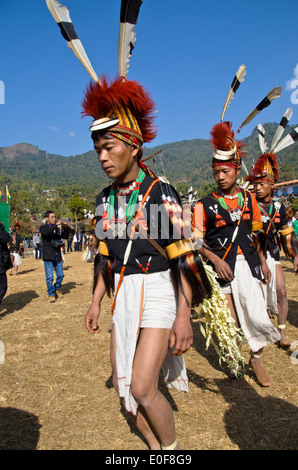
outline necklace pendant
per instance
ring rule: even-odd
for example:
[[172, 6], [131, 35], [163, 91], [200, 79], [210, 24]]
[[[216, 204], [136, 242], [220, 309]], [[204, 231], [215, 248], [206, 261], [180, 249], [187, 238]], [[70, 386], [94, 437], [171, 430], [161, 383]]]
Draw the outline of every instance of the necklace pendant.
[[110, 224], [110, 228], [112, 232], [114, 238], [116, 238], [118, 234], [117, 225], [115, 222], [111, 222]]
[[269, 217], [262, 214], [261, 217], [263, 223], [267, 223], [269, 221]]
[[123, 234], [125, 233], [126, 227], [126, 223], [120, 222], [118, 222], [117, 225], [118, 238], [123, 238]]
[[230, 212], [230, 217], [233, 222], [234, 222], [240, 219], [241, 215], [241, 211], [238, 209], [235, 210]]

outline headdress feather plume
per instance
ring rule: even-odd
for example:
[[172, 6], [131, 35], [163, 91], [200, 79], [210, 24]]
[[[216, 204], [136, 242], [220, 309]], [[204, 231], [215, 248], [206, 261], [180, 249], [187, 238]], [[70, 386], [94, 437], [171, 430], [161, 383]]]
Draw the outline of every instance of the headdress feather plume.
[[280, 141], [277, 145], [274, 150], [274, 153], [277, 153], [287, 147], [293, 144], [298, 141], [298, 127], [297, 127], [292, 131]]
[[265, 130], [262, 124], [259, 124], [257, 128], [258, 128], [258, 133], [259, 143], [262, 154], [265, 154], [268, 149], [268, 147], [265, 140]]
[[46, 0], [47, 6], [53, 17], [57, 23], [60, 29], [62, 36], [67, 40], [67, 44], [77, 57], [95, 82], [100, 83], [98, 78], [93, 68], [82, 44], [76, 32], [72, 22], [70, 16], [68, 9], [56, 0]]
[[280, 139], [286, 127], [292, 116], [293, 112], [292, 108], [288, 108], [285, 112], [283, 116], [275, 133], [274, 137], [272, 141], [270, 152], [272, 152]]
[[129, 62], [136, 39], [135, 26], [137, 22], [139, 11], [141, 5], [143, 0], [121, 0], [120, 23], [119, 31], [118, 50], [118, 69], [120, 77], [126, 78], [128, 71], [129, 66]]
[[238, 134], [241, 129], [241, 128], [248, 124], [253, 119], [254, 119], [257, 114], [270, 105], [273, 100], [281, 96], [282, 87], [276, 87], [268, 93], [265, 97], [256, 107], [248, 116], [243, 122], [237, 131]]
[[238, 70], [232, 82], [225, 102], [220, 120], [222, 121], [225, 113], [233, 98], [240, 85], [244, 80], [246, 73], [246, 67], [245, 65], [241, 65]]

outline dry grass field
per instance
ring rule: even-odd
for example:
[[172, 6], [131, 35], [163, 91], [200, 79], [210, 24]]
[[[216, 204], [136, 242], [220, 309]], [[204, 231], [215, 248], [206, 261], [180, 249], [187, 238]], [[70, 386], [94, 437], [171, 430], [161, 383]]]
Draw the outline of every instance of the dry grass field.
[[[84, 316], [91, 300], [92, 266], [81, 259], [81, 253], [70, 253], [65, 255], [63, 292], [64, 297], [49, 305], [47, 298], [43, 262], [32, 258], [23, 259], [17, 276], [8, 276], [8, 291], [1, 306], [0, 340], [5, 352], [0, 368], [0, 450], [148, 450], [147, 446], [134, 427], [126, 421], [117, 395], [111, 384], [109, 357], [109, 339], [111, 326], [110, 299], [105, 300], [101, 317], [101, 333], [92, 337], [84, 327]], [[263, 354], [263, 362], [274, 381], [270, 388], [262, 388], [256, 383], [248, 368], [247, 373], [250, 389], [243, 391], [233, 389], [224, 370], [220, 367], [213, 346], [206, 351], [198, 320], [193, 320], [194, 344], [185, 355], [185, 359], [190, 382], [189, 393], [185, 394], [167, 390], [161, 385], [174, 410], [177, 434], [182, 450], [288, 450], [297, 448], [298, 388], [296, 352], [281, 350], [274, 344], [268, 347]], [[282, 259], [286, 280], [289, 303], [287, 335], [298, 355], [298, 277], [294, 275], [291, 262]], [[245, 344], [244, 355], [247, 363], [250, 354]]]

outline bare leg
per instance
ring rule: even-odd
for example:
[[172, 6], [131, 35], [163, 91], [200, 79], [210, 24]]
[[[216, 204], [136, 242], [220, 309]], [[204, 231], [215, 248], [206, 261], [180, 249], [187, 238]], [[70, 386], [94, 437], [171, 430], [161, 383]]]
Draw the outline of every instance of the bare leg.
[[263, 367], [261, 363], [260, 358], [262, 353], [262, 349], [257, 352], [252, 354], [249, 362], [250, 366], [253, 370], [260, 385], [267, 387], [271, 385], [272, 383], [272, 379], [267, 373]]
[[[131, 413], [127, 413], [128, 418], [132, 421], [144, 437], [146, 440], [151, 450], [160, 450], [161, 447], [160, 442], [156, 436], [154, 431], [149, 421], [145, 411], [141, 405], [139, 405], [137, 415], [135, 416]], [[112, 328], [110, 351], [110, 356], [113, 373], [113, 384], [118, 393], [119, 392], [118, 387], [117, 377], [116, 358], [116, 350], [115, 333], [114, 324]]]
[[[287, 319], [288, 311], [288, 303], [286, 289], [285, 279], [282, 267], [281, 265], [276, 265], [276, 292], [277, 296], [278, 316], [278, 325], [281, 325], [285, 327]], [[284, 328], [279, 328], [281, 338], [279, 343], [282, 348], [288, 348], [290, 345], [286, 337]]]
[[[164, 396], [158, 389], [158, 379], [160, 370], [168, 350], [170, 330], [153, 328], [146, 328], [141, 331], [140, 337], [135, 356], [133, 367], [131, 390], [133, 395], [139, 402], [145, 410], [151, 425], [163, 446], [169, 446], [173, 444], [176, 438], [173, 412], [170, 405]], [[179, 449], [178, 445], [174, 448]]]

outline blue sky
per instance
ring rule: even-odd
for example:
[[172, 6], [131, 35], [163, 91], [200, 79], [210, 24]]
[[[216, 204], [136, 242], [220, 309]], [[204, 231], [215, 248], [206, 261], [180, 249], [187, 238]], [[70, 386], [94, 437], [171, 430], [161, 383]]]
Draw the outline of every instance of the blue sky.
[[[298, 0], [229, 1], [171, 0], [143, 0], [136, 29], [137, 39], [131, 60], [128, 78], [140, 81], [150, 92], [157, 105], [157, 117], [158, 137], [151, 143], [151, 147], [182, 140], [201, 138], [208, 139], [211, 127], [219, 121], [223, 105], [235, 72], [242, 63], [248, 67], [246, 76], [224, 118], [232, 121], [235, 129], [273, 87], [283, 86], [282, 97], [276, 100], [239, 134], [245, 138], [259, 122], [278, 121], [289, 106], [293, 108], [292, 124], [298, 124], [298, 55], [297, 26]], [[93, 148], [89, 130], [90, 118], [81, 118], [81, 103], [84, 91], [91, 78], [68, 47], [48, 9], [45, 0], [0, 0], [0, 129], [0, 147], [26, 142], [48, 152], [67, 156], [80, 154]], [[107, 73], [112, 79], [117, 73], [117, 52], [120, 9], [120, 0], [61, 0], [69, 10], [73, 23], [97, 74]]]

